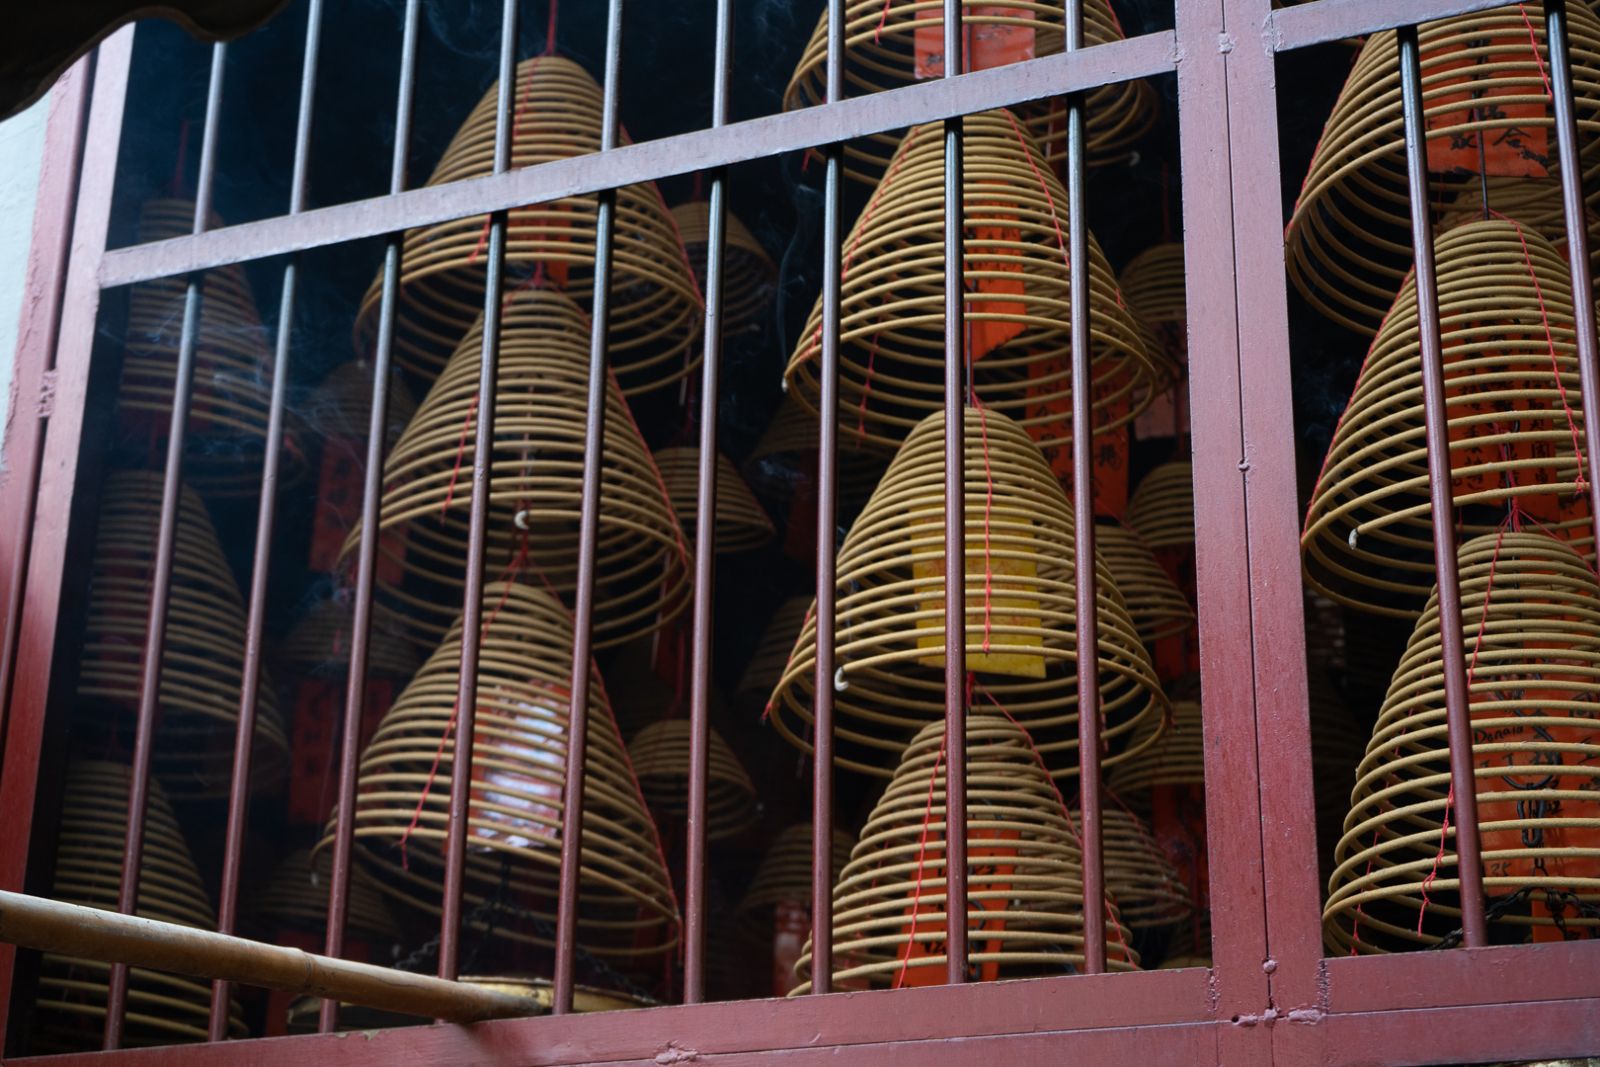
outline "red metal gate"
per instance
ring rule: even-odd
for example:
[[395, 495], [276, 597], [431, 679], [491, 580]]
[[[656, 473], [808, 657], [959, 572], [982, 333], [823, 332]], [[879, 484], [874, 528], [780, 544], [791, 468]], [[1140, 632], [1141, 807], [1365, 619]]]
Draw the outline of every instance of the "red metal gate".
[[[10, 585], [0, 680], [7, 688], [0, 786], [0, 889], [39, 892], [35, 865], [50, 836], [50, 812], [38, 809], [53, 690], [60, 688], [71, 526], [96, 504], [85, 441], [108, 386], [91, 357], [102, 290], [283, 255], [290, 301], [296, 253], [370, 237], [388, 242], [382, 312], [347, 722], [359, 723], [373, 575], [385, 387], [402, 232], [419, 225], [488, 213], [489, 317], [495, 319], [508, 210], [572, 195], [600, 194], [603, 257], [618, 186], [708, 170], [713, 217], [720, 221], [727, 166], [816, 146], [827, 160], [822, 410], [837, 387], [842, 141], [943, 120], [946, 160], [961, 160], [961, 115], [1064, 95], [1069, 101], [1066, 219], [1072, 221], [1073, 365], [1088, 376], [1082, 113], [1084, 92], [1105, 84], [1176, 73], [1183, 180], [1197, 560], [1213, 939], [1212, 968], [1104, 974], [1097, 721], [1083, 719], [1086, 974], [966, 986], [965, 935], [952, 929], [949, 986], [830, 994], [824, 968], [816, 997], [674, 1006], [599, 1016], [570, 1015], [580, 806], [567, 807], [554, 1017], [114, 1052], [96, 1056], [165, 1063], [576, 1063], [823, 1062], [948, 1064], [1069, 1062], [1423, 1064], [1587, 1055], [1600, 1051], [1600, 946], [1588, 941], [1491, 948], [1482, 930], [1482, 886], [1465, 877], [1465, 947], [1435, 952], [1325, 959], [1315, 857], [1287, 299], [1280, 200], [1277, 65], [1318, 44], [1498, 6], [1502, 0], [1320, 0], [1276, 11], [1269, 0], [1176, 0], [1176, 29], [1083, 48], [1079, 0], [1070, 1], [1066, 52], [860, 98], [845, 98], [840, 59], [829, 63], [827, 104], [729, 124], [729, 0], [719, 2], [711, 127], [659, 140], [622, 145], [616, 120], [622, 3], [609, 0], [603, 151], [521, 170], [508, 166], [517, 4], [506, 3], [494, 175], [465, 182], [407, 189], [404, 168], [412, 92], [410, 33], [399, 94], [395, 172], [389, 196], [304, 210], [305, 103], [287, 214], [206, 230], [222, 66], [213, 69], [194, 235], [112, 250], [107, 237], [133, 43], [131, 28], [109, 39], [57, 87], [18, 371], [19, 395], [41, 410], [12, 426], [0, 553]], [[819, 579], [815, 781], [818, 957], [831, 928], [830, 878], [833, 582]], [[695, 577], [692, 811], [704, 811], [712, 553], [700, 552]], [[591, 404], [575, 665], [588, 663], [602, 406]], [[699, 544], [710, 545], [719, 359], [718, 298], [707, 307]], [[1557, 124], [1572, 262], [1587, 262], [1569, 81], [1554, 61]], [[699, 1001], [704, 969], [704, 836], [690, 831], [686, 910], [686, 1001]], [[244, 699], [225, 862], [224, 929], [231, 927], [255, 698]], [[946, 336], [947, 498], [962, 493], [961, 397], [964, 338]], [[834, 575], [836, 425], [822, 419], [817, 574]], [[453, 809], [440, 974], [455, 978], [466, 820]], [[1464, 677], [1459, 657], [1450, 680], [1452, 775], [1473, 796]], [[487, 494], [474, 492], [465, 634], [478, 631]], [[493, 340], [485, 340], [473, 485], [484, 483], [494, 401]], [[351, 827], [340, 826], [327, 953], [340, 952]], [[157, 679], [145, 677], [132, 809], [142, 813]], [[181, 447], [171, 447], [159, 547], [170, 569]], [[595, 307], [591, 398], [603, 397], [606, 311], [603, 295]], [[265, 550], [256, 558], [248, 659], [259, 659]], [[0, 945], [0, 1033], [11, 1007], [18, 952]], [[1593, 316], [1578, 338], [1587, 394], [1599, 383]], [[1443, 449], [1442, 378], [1434, 375], [1429, 458]], [[1078, 499], [1078, 558], [1093, 554], [1093, 502]], [[960, 314], [961, 255], [946, 256], [947, 315]], [[347, 812], [355, 795], [356, 745], [344, 745], [340, 791]], [[473, 708], [477, 647], [464, 647], [460, 708]], [[961, 670], [948, 669], [947, 723], [965, 715]], [[951, 811], [964, 811], [961, 746], [951, 747]], [[1564, 49], [1564, 3], [1546, 3], [1551, 52]], [[146, 659], [159, 663], [166, 604], [157, 595]], [[581, 739], [588, 671], [573, 672], [572, 720]], [[1089, 433], [1074, 433], [1077, 483], [1089, 481]], [[1476, 817], [1462, 809], [1457, 847], [1475, 857]], [[1442, 597], [1454, 598], [1455, 547], [1445, 535]], [[946, 529], [947, 559], [963, 555], [965, 532], [958, 517]], [[1416, 76], [1417, 46], [1401, 30], [1402, 79]], [[1094, 615], [1093, 575], [1077, 589], [1080, 619]], [[965, 663], [963, 632], [949, 628], [946, 662]], [[835, 0], [830, 51], [844, 48], [843, 2]], [[472, 778], [466, 759], [453, 766], [457, 808]], [[1435, 515], [1449, 515], [1448, 483], [1435, 473]], [[1073, 427], [1089, 426], [1089, 396], [1074, 396]], [[1593, 308], [1587, 271], [1578, 272], [1577, 307]], [[960, 199], [958, 166], [947, 167], [946, 204]], [[582, 753], [568, 762], [568, 793], [582, 784]], [[303, 92], [309, 100], [317, 47], [311, 34]], [[1587, 452], [1600, 455], [1600, 423], [1589, 421]], [[961, 593], [950, 583], [945, 610], [962, 611]], [[1094, 691], [1094, 668], [1085, 666], [1078, 691]], [[958, 223], [945, 229], [946, 248], [960, 248]], [[947, 57], [962, 54], [958, 33], [943, 41]], [[1093, 623], [1078, 636], [1093, 662]], [[259, 520], [268, 542], [274, 518], [268, 505]], [[723, 238], [713, 224], [713, 278]], [[123, 879], [124, 911], [138, 887]], [[274, 442], [264, 483], [277, 476]], [[1422, 126], [1408, 125], [1414, 157]], [[281, 425], [282, 380], [272, 394]], [[957, 910], [967, 888], [952, 879]], [[469, 709], [457, 729], [472, 737]]]

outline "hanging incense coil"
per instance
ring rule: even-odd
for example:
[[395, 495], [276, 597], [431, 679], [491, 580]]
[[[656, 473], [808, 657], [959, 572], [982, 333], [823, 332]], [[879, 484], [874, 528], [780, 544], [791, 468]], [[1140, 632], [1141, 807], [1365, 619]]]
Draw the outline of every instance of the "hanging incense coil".
[[[726, 212], [722, 258], [723, 284], [722, 321], [726, 333], [754, 328], [770, 299], [777, 281], [777, 269], [761, 244], [731, 210]], [[707, 200], [694, 200], [672, 207], [671, 214], [702, 294], [705, 290], [707, 255], [710, 238], [710, 206]]]
[[[1547, 535], [1510, 530], [1471, 539], [1459, 549], [1461, 619], [1471, 694], [1471, 736], [1486, 903], [1493, 941], [1600, 935], [1600, 727], [1595, 724], [1600, 688], [1600, 590], [1593, 570], [1571, 547]], [[1454, 843], [1438, 590], [1434, 590], [1398, 666], [1355, 779], [1324, 915], [1325, 939], [1338, 952], [1373, 953], [1435, 946], [1459, 934], [1458, 860]]]
[[[173, 569], [151, 770], [175, 798], [194, 799], [226, 796], [231, 782], [242, 684], [246, 635], [244, 604], [205, 507], [191, 490], [183, 486], [178, 499]], [[131, 746], [140, 693], [162, 496], [162, 475], [153, 472], [125, 471], [109, 474], [101, 498], [82, 660], [77, 686], [81, 721], [107, 733], [110, 744]], [[287, 772], [289, 744], [269, 679], [263, 677], [259, 688], [250, 786], [260, 790], [278, 785]]]
[[[327, 374], [312, 392], [303, 411], [303, 420], [326, 440], [352, 441], [360, 443], [357, 458], [365, 460], [365, 443], [369, 430], [373, 382], [373, 366], [365, 360], [354, 360], [339, 365]], [[400, 375], [394, 373], [388, 382], [386, 412], [386, 446], [391, 446], [415, 414], [418, 403]]]
[[[246, 496], [257, 492], [269, 417], [273, 355], [246, 276], [240, 266], [230, 265], [204, 273], [195, 346], [193, 385], [184, 469], [187, 482], [207, 496]], [[187, 290], [187, 280], [175, 276], [137, 284], [129, 288], [126, 341], [117, 402], [125, 433], [163, 441], [169, 432]], [[162, 198], [146, 202], [141, 211], [137, 239], [145, 243], [192, 234], [195, 205], [190, 199]], [[298, 418], [288, 411], [279, 481], [290, 485], [305, 474], [305, 457], [298, 439]]]
[[[68, 763], [52, 897], [67, 902], [116, 912], [127, 826], [130, 777], [126, 765], [87, 760]], [[209, 931], [216, 928], [215, 914], [165, 792], [158, 781], [151, 781], [147, 799], [137, 916]], [[106, 1016], [110, 964], [46, 953], [42, 958], [33, 1021], [34, 1053], [98, 1050]], [[211, 1004], [211, 982], [133, 967], [129, 973], [124, 1045], [130, 1047], [207, 1040]], [[243, 1037], [247, 1030], [236, 1002], [229, 1002], [229, 1035]]]
[[[493, 936], [549, 946], [553, 940], [560, 855], [573, 633], [568, 613], [550, 594], [524, 584], [488, 584], [479, 673], [464, 894], [465, 925]], [[354, 851], [386, 896], [432, 915], [439, 912], [455, 743], [452, 725], [459, 686], [460, 620], [391, 707], [362, 755], [357, 790]], [[655, 828], [646, 811], [598, 676], [591, 666], [578, 939], [584, 951], [598, 956], [650, 956], [676, 943], [678, 914]], [[334, 825], [331, 819], [317, 851], [332, 845]]]
[[[1289, 277], [1310, 303], [1329, 318], [1369, 336], [1378, 330], [1413, 261], [1399, 63], [1395, 31], [1374, 32], [1364, 44], [1323, 132], [1286, 233]], [[1550, 102], [1542, 4], [1532, 1], [1431, 22], [1418, 26], [1431, 203], [1451, 203], [1464, 182], [1479, 178], [1486, 168], [1493, 179], [1555, 180], [1556, 142]], [[1600, 20], [1587, 4], [1570, 5], [1568, 34], [1580, 161], [1585, 188], [1596, 189], [1600, 160]], [[1490, 198], [1496, 209], [1510, 213], [1514, 203], [1501, 208], [1496, 187]]]
[[1163, 347], [1180, 365], [1186, 363], [1187, 335], [1186, 269], [1183, 244], [1174, 242], [1153, 245], [1135, 256], [1126, 266], [1119, 277], [1120, 290], [1130, 310], [1154, 332]]
[[[1012, 417], [1047, 448], [1070, 440], [1070, 280], [1066, 259], [1066, 193], [1033, 140], [1007, 111], [997, 110], [964, 118], [965, 275], [971, 285], [963, 298], [972, 389], [985, 408]], [[891, 451], [915, 425], [944, 404], [943, 125], [936, 123], [914, 128], [905, 136], [886, 175], [846, 240], [842, 279], [839, 402], [840, 442]], [[1175, 369], [1163, 354], [1149, 352], [1143, 331], [1124, 305], [1113, 273], [1093, 237], [1088, 235], [1094, 432], [1105, 432], [1132, 421], [1171, 380]], [[818, 297], [785, 371], [786, 387], [814, 414], [820, 402], [821, 301]]]
[[[1551, 530], [1592, 552], [1589, 511], [1579, 481], [1584, 475], [1580, 446], [1584, 423], [1567, 259], [1537, 234], [1508, 220], [1464, 224], [1436, 241], [1453, 497], [1462, 540], [1496, 530], [1508, 507], [1528, 513]], [[1302, 539], [1307, 579], [1327, 596], [1359, 610], [1402, 618], [1415, 617], [1435, 580], [1416, 287], [1408, 280], [1373, 344], [1337, 429], [1309, 505]]]
[[[1083, 966], [1082, 868], [1080, 835], [1024, 731], [999, 715], [969, 714], [966, 727], [969, 968], [979, 980], [1074, 972]], [[945, 837], [946, 832], [944, 723], [932, 723], [920, 731], [905, 751], [886, 790], [874, 808], [833, 890], [835, 988], [927, 984], [924, 974], [945, 981]], [[1107, 969], [1115, 971], [1137, 970], [1139, 962], [1115, 904], [1107, 901]], [[809, 941], [795, 968], [800, 982], [789, 995], [810, 992], [811, 948]]]
[[738, 696], [765, 699], [781, 677], [812, 609], [812, 597], [798, 596], [785, 600], [769, 620], [755, 651], [749, 658], [737, 690]]
[[1121, 921], [1132, 931], [1172, 926], [1191, 917], [1193, 905], [1187, 886], [1146, 825], [1134, 813], [1111, 807], [1102, 809], [1103, 850], [1106, 891], [1117, 902]]
[[[353, 629], [353, 607], [342, 594], [318, 600], [307, 610], [276, 649], [275, 661], [315, 677], [341, 677], [348, 670]], [[414, 647], [402, 637], [402, 622], [381, 604], [375, 602], [372, 607], [366, 665], [369, 675], [403, 680], [414, 674], [421, 661]]]
[[[673, 222], [653, 182], [616, 189], [608, 352], [625, 396], [663, 388], [683, 378], [700, 363], [703, 304]], [[490, 218], [478, 215], [415, 228], [405, 234], [396, 321], [395, 360], [402, 367], [429, 381], [445, 367], [458, 343], [484, 312]], [[510, 166], [513, 170], [600, 151], [603, 95], [591, 76], [575, 62], [558, 56], [538, 56], [521, 62], [517, 69]], [[507, 292], [532, 278], [557, 287], [586, 306], [592, 297], [596, 242], [597, 199], [589, 194], [516, 208], [508, 213], [505, 263]], [[430, 187], [493, 174], [498, 85], [491, 85], [451, 142], [427, 183]], [[364, 298], [357, 322], [357, 348], [366, 351], [376, 333], [382, 278], [381, 270]]]
[[[775, 531], [774, 525], [753, 495], [731, 460], [719, 452], [716, 461], [716, 490], [715, 550], [718, 554], [735, 553], [758, 548], [770, 540]], [[653, 456], [674, 511], [687, 537], [692, 541], [696, 528], [699, 482], [699, 449], [692, 447], [667, 447], [656, 451]]]
[[[864, 96], [943, 74], [943, 13], [925, 0], [848, 0], [845, 9], [844, 85], [848, 96]], [[1003, 6], [963, 0], [962, 23], [973, 43], [967, 49], [967, 69], [979, 69], [1062, 52], [1064, 45], [1061, 6], [1030, 0]], [[1122, 81], [1089, 91], [1085, 104], [1085, 157], [1090, 168], [1127, 161], [1132, 147], [1157, 120], [1155, 92], [1143, 81]], [[821, 104], [826, 99], [827, 13], [822, 14], [784, 93], [785, 111]], [[1066, 156], [1066, 107], [1058, 98], [1024, 107], [1018, 116], [1033, 137], [1049, 146], [1048, 163], [1059, 164]], [[857, 181], [875, 185], [890, 163], [896, 140], [893, 134], [879, 134], [846, 143], [844, 174]], [[1099, 0], [1083, 5], [1083, 42], [1086, 47], [1125, 39], [1111, 4]]]
[[[652, 810], [680, 819], [687, 818], [691, 732], [688, 718], [673, 718], [652, 723], [639, 732], [628, 745], [628, 753], [644, 799]], [[714, 842], [739, 835], [759, 820], [761, 808], [754, 784], [728, 744], [715, 729], [709, 729], [706, 792], [706, 839]]]
[[1308, 712], [1312, 747], [1311, 762], [1319, 863], [1324, 880], [1332, 874], [1334, 849], [1343, 834], [1344, 819], [1349, 808], [1350, 784], [1365, 756], [1370, 733], [1359, 724], [1322, 671], [1308, 663]]
[[[549, 290], [527, 289], [510, 294], [502, 309], [485, 573], [491, 578], [527, 576], [571, 602], [576, 590], [589, 374], [588, 336], [582, 313], [566, 296]], [[413, 642], [430, 651], [461, 611], [469, 537], [482, 320], [463, 340], [386, 461], [380, 515], [380, 554], [408, 579], [397, 585], [380, 571], [376, 585]], [[594, 644], [603, 649], [653, 631], [674, 618], [687, 604], [692, 590], [686, 547], [660, 475], [613, 380], [607, 393], [594, 604]], [[348, 558], [359, 548], [360, 524], [351, 529], [342, 551]]]
[[1151, 470], [1138, 484], [1130, 501], [1126, 522], [1150, 550], [1193, 546], [1195, 539], [1193, 475], [1191, 462], [1185, 460], [1166, 463]]
[[1147, 720], [1130, 740], [1131, 756], [1117, 763], [1109, 774], [1108, 785], [1135, 812], [1149, 813], [1150, 808], [1150, 789], [1163, 786], [1204, 786], [1204, 756], [1201, 705], [1194, 701], [1177, 700], [1171, 706], [1171, 720], [1162, 732], [1160, 719]]
[[[799, 902], [809, 905], [812, 893], [812, 868], [813, 826], [809, 823], [798, 823], [786, 827], [771, 844], [738, 906], [738, 913], [742, 921], [760, 927], [770, 923], [769, 910], [782, 903]], [[832, 837], [831, 862], [831, 880], [836, 880], [850, 857], [856, 839], [844, 830], [834, 829]]]
[[[965, 412], [966, 644], [974, 707], [1002, 706], [1033, 734], [1054, 775], [1076, 775], [1078, 703], [1073, 511], [1055, 475], [1023, 428], [1001, 414], [969, 408]], [[837, 572], [835, 752], [839, 766], [887, 778], [912, 733], [945, 714], [944, 623], [944, 416], [934, 414], [912, 432], [839, 550]], [[1100, 699], [1109, 743], [1149, 726], [1149, 744], [1159, 732], [1167, 701], [1112, 576], [1103, 563], [1096, 566]], [[816, 641], [815, 616], [809, 616], [769, 705], [771, 720], [785, 739], [809, 752]], [[1108, 764], [1133, 754], [1128, 749], [1107, 760]]]
[[[746, 470], [753, 484], [773, 486], [787, 482], [786, 489], [809, 491], [814, 497], [818, 490], [817, 471], [820, 432], [818, 415], [794, 398], [785, 396], [749, 457]], [[841, 502], [859, 502], [869, 496], [880, 478], [886, 462], [883, 452], [865, 446], [856, 435], [840, 433], [836, 461], [837, 492]]]
[[[263, 929], [285, 927], [319, 933], [325, 929], [329, 904], [329, 865], [327, 853], [322, 853], [314, 867], [310, 849], [299, 849], [289, 854], [263, 883], [249, 910], [252, 921]], [[369, 875], [358, 866], [351, 869], [345, 930], [348, 937], [382, 943], [393, 943], [401, 937], [399, 927], [385, 900]]]
[[1136, 532], [1119, 525], [1101, 523], [1096, 526], [1096, 544], [1098, 554], [1113, 578], [1142, 641], [1149, 645], [1161, 639], [1185, 632], [1195, 624], [1195, 613], [1188, 601]]

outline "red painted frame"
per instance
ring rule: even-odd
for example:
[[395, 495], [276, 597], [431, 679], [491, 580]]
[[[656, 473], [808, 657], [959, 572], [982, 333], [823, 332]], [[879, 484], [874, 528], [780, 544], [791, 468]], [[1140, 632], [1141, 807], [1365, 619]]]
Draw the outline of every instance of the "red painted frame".
[[[1600, 946], [1590, 942], [1324, 960], [1308, 775], [1309, 740], [1281, 221], [1274, 210], [1280, 191], [1274, 67], [1277, 53], [1379, 29], [1500, 5], [1501, 0], [1322, 0], [1274, 13], [1269, 0], [1176, 0], [1176, 32], [608, 151], [590, 157], [108, 253], [104, 243], [133, 35], [126, 29], [100, 46], [92, 89], [82, 63], [55, 89], [17, 378], [21, 397], [54, 392], [49, 420], [18, 419], [6, 444], [14, 476], [0, 488], [0, 573], [10, 579], [0, 683], [8, 697], [0, 727], [0, 888], [24, 888], [64, 565], [65, 527], [77, 485], [95, 320], [102, 288], [701, 168], [1168, 70], [1178, 77], [1188, 283], [1193, 440], [1215, 967], [662, 1008], [636, 1012], [385, 1031], [357, 1041], [334, 1034], [52, 1058], [52, 1062], [327, 1064], [717, 1062], [966, 1064], [991, 1055], [1010, 1065], [1065, 1062], [1417, 1064], [1592, 1054], [1600, 1050]], [[4, 1031], [15, 953], [0, 945], [0, 1035]]]

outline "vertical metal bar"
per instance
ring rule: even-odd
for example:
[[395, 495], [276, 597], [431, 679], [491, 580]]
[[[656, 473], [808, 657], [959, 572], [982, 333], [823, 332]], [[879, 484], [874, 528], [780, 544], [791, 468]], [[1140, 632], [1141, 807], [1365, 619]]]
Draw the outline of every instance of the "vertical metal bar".
[[[457, 977], [474, 748], [477, 684], [483, 617], [484, 560], [491, 486], [497, 361], [501, 316], [501, 299], [508, 214], [502, 211], [491, 215], [487, 253], [481, 355], [474, 445], [458, 690], [456, 705], [442, 900], [438, 976], [449, 980]], [[494, 174], [509, 170], [512, 151], [514, 101], [516, 97], [517, 1], [504, 0], [495, 132]]]
[[[966, 374], [964, 290], [963, 118], [946, 119], [944, 129], [945, 383], [945, 620], [946, 851], [947, 981], [952, 984], [965, 983], [968, 959], [967, 930], [966, 754], [965, 750], [966, 696], [964, 431]], [[944, 77], [959, 77], [963, 67], [962, 0], [943, 0]]]
[[[283, 429], [287, 371], [291, 349], [297, 265], [292, 255], [284, 268], [271, 389], [245, 641], [239, 715], [237, 725], [218, 908], [218, 932], [233, 934], [236, 922], [241, 861], [248, 810], [250, 770], [259, 692], [262, 649]], [[297, 214], [304, 209], [310, 137], [320, 40], [322, 0], [309, 1], [288, 213]], [[231, 983], [221, 980], [213, 983], [209, 1036], [212, 1042], [227, 1038]]]
[[[1223, 1019], [1257, 1012], [1269, 999], [1281, 1012], [1325, 1006], [1326, 986], [1319, 983], [1322, 951], [1311, 780], [1300, 772], [1311, 750], [1307, 708], [1292, 383], [1285, 353], [1290, 345], [1281, 216], [1260, 206], [1281, 199], [1276, 57], [1267, 49], [1216, 47], [1216, 42], [1267, 40], [1272, 0], [1179, 0], [1179, 46], [1189, 58], [1178, 70], [1183, 181], [1190, 405], [1204, 714], [1207, 848], [1214, 860], [1209, 869], [1216, 1014]], [[1226, 1063], [1255, 1058], [1245, 1027], [1222, 1027], [1218, 1046]]]
[[[832, 143], [825, 148], [818, 432], [815, 624], [816, 628], [816, 657], [814, 679], [814, 748], [812, 794], [812, 993], [830, 993], [833, 973], [832, 862], [836, 645], [838, 392], [842, 265], [842, 143]], [[843, 100], [845, 0], [829, 0], [827, 31], [826, 103]]]
[[[1106, 916], [1103, 867], [1101, 808], [1101, 731], [1098, 675], [1097, 575], [1095, 565], [1095, 515], [1093, 454], [1091, 330], [1085, 190], [1085, 129], [1084, 94], [1074, 93], [1067, 99], [1069, 261], [1071, 306], [1072, 428], [1074, 481], [1076, 633], [1082, 856], [1083, 869], [1084, 973], [1097, 974], [1106, 970]], [[1073, 52], [1084, 48], [1082, 0], [1068, 0], [1064, 11], [1066, 51]]]
[[[201, 280], [197, 275], [188, 281], [177, 357], [152, 582], [131, 768], [125, 844], [118, 900], [118, 910], [127, 915], [137, 912], [154, 730], [160, 691], [187, 425], [192, 398], [193, 376], [202, 295]], [[193, 232], [198, 234], [207, 228], [215, 168], [217, 130], [220, 116], [226, 45], [214, 45], [202, 141]], [[103, 1048], [115, 1051], [121, 1044], [128, 989], [128, 967], [117, 963], [110, 972]]]
[[1472, 744], [1457, 553], [1439, 313], [1428, 191], [1428, 178], [1418, 36], [1415, 25], [1397, 30], [1403, 105], [1422, 366], [1427, 449], [1446, 698], [1447, 724], [1464, 938], [1467, 947], [1481, 947], [1487, 943]]
[[[715, 577], [715, 532], [719, 370], [722, 340], [723, 260], [725, 240], [725, 170], [712, 175], [709, 193], [705, 287], [704, 356], [702, 365], [694, 604], [690, 722], [691, 730], [686, 854], [686, 889], [684, 1003], [700, 1003], [704, 998], [704, 969], [706, 897], [706, 800], [709, 752], [709, 706]], [[731, 55], [732, 15], [731, 0], [717, 0], [713, 64], [712, 127], [727, 124]]]
[[[356, 589], [342, 733], [325, 954], [336, 958], [342, 955], [347, 913], [361, 721], [366, 697], [366, 672], [371, 626], [371, 613], [388, 411], [388, 394], [403, 234], [391, 235], [386, 245], [378, 329], [372, 368], [373, 379], [364, 478], [359, 546], [355, 570]], [[405, 7], [390, 185], [391, 194], [404, 191], [409, 147], [420, 0], [407, 0]], [[337, 1027], [339, 1002], [329, 999], [322, 1002], [319, 1017], [319, 1032], [330, 1033]]]
[[[45, 777], [61, 724], [50, 713], [52, 694], [65, 686], [74, 656], [57, 639], [64, 615], [72, 611], [67, 578], [79, 548], [69, 544], [68, 528], [83, 499], [98, 490], [83, 477], [83, 437], [90, 398], [98, 393], [93, 355], [101, 293], [97, 278], [105, 250], [134, 34], [132, 25], [112, 35], [65, 74], [52, 93], [35, 223], [34, 262], [44, 272], [52, 255], [60, 255], [66, 281], [58, 299], [46, 296], [25, 305], [16, 362], [18, 396], [43, 396], [43, 381], [54, 384], [49, 419], [12, 419], [11, 430], [29, 421], [41, 442], [36, 475], [15, 476], [0, 494], [0, 512], [13, 513], [11, 492], [30, 479], [27, 538], [25, 567], [18, 571], [18, 618], [11, 674], [7, 675], [0, 745], [0, 810], [6, 814], [0, 840], [0, 888], [11, 891], [47, 891], [49, 874], [36, 857], [53, 849], [54, 804]], [[13, 1002], [32, 968], [19, 966], [16, 947], [0, 943], [0, 1057], [14, 1051], [27, 1025], [10, 1026]], [[5, 455], [20, 467], [29, 450], [8, 432]], [[43, 337], [27, 329], [37, 315], [57, 324]], [[40, 229], [59, 238], [59, 251], [47, 251]], [[23, 392], [31, 377], [41, 383], [37, 392]]]
[[[1600, 393], [1600, 357], [1597, 353], [1596, 326], [1593, 279], [1590, 264], [1590, 247], [1574, 106], [1566, 0], [1545, 0], [1547, 44], [1573, 299], [1574, 322], [1579, 361], [1581, 391], [1586, 413]], [[1580, 473], [1588, 483], [1592, 519], [1600, 522], [1600, 481], [1594, 477], [1594, 457], [1600, 454], [1600, 418], [1586, 416], [1584, 423], [1586, 466]]]
[[[584, 478], [581, 507], [568, 744], [563, 801], [563, 823], [552, 1012], [559, 1015], [572, 1011], [588, 718], [596, 547], [601, 490], [607, 384], [607, 347], [616, 191], [610, 188], [598, 194], [588, 397], [585, 437]], [[617, 148], [619, 131], [618, 112], [622, 18], [622, 0], [608, 0], [604, 67], [601, 152]]]

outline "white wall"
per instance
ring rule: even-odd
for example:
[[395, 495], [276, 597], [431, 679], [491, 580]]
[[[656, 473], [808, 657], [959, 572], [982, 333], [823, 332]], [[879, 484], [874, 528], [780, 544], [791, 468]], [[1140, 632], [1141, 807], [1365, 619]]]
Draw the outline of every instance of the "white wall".
[[[12, 374], [31, 237], [48, 102], [48, 96], [24, 112], [0, 123], [0, 397], [5, 397], [5, 415], [8, 423], [14, 409], [14, 399], [11, 395]], [[5, 457], [0, 454], [0, 473], [5, 470]]]

